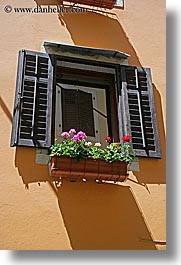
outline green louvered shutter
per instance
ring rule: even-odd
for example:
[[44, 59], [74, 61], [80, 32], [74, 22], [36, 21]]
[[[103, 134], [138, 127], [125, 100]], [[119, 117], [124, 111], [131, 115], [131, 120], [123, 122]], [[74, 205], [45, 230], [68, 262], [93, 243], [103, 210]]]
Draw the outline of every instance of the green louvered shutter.
[[14, 107], [13, 120], [11, 142], [11, 146], [25, 146], [34, 147], [47, 148], [51, 145], [52, 141], [52, 136], [51, 132], [52, 124], [52, 104], [53, 82], [53, 69], [51, 61], [48, 54], [47, 54], [23, 50], [19, 52], [18, 70], [17, 75], [16, 90]]
[[155, 109], [153, 89], [152, 85], [150, 69], [148, 68], [135, 67], [125, 66], [121, 66], [121, 89], [119, 101], [119, 107], [120, 127], [121, 135], [130, 135], [132, 143], [133, 148], [138, 156], [151, 157], [161, 158], [161, 153], [157, 122]]

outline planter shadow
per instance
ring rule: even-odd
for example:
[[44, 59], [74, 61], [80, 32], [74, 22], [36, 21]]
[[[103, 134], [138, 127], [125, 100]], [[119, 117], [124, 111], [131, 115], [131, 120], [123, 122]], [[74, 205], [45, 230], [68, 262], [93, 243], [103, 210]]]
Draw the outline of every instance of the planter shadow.
[[73, 250], [157, 250], [151, 234], [133, 194], [130, 187], [108, 183], [98, 185], [94, 182], [90, 181], [85, 182], [79, 181], [73, 183], [64, 178], [62, 182], [61, 186], [57, 186], [57, 197], [61, 215], [63, 218], [70, 242], [71, 246]]

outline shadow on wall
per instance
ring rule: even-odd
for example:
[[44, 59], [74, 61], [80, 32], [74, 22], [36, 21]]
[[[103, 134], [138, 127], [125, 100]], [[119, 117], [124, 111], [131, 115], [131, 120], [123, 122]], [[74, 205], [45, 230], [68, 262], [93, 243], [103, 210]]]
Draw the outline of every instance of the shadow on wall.
[[0, 97], [0, 106], [8, 119], [9, 119], [10, 122], [12, 122], [12, 115], [9, 110], [6, 104], [1, 96]]
[[[77, 45], [90, 47], [110, 49], [118, 50], [122, 52], [126, 53], [130, 55], [129, 60], [129, 65], [138, 66], [142, 66], [138, 56], [123, 28], [117, 20], [113, 17], [103, 15], [96, 13], [85, 13], [83, 14], [68, 14], [60, 15], [61, 24], [65, 23], [64, 24], [68, 30], [74, 43]], [[162, 107], [160, 94], [157, 88], [153, 85], [156, 108], [159, 131], [162, 153], [162, 159], [157, 159], [145, 158], [139, 159], [140, 163], [140, 172], [134, 172], [135, 176], [136, 176], [139, 183], [154, 184], [162, 184], [166, 183], [166, 148], [164, 127], [163, 120]]]
[[[56, 182], [54, 187], [51, 177], [50, 179], [47, 165], [35, 165], [35, 149], [31, 148], [16, 147], [15, 164], [26, 188], [28, 189], [30, 183], [35, 183], [48, 182], [48, 183], [57, 197], [60, 210], [69, 238], [71, 245], [74, 250], [133, 250], [156, 250], [155, 242], [153, 240], [150, 232], [144, 220], [143, 216], [131, 191], [130, 187], [113, 184], [99, 184], [90, 181], [85, 183], [81, 181], [74, 182], [70, 182], [66, 179], [62, 179], [62, 183]], [[57, 246], [58, 250], [62, 246]]]
[[60, 13], [59, 18], [62, 25], [66, 26], [67, 30], [68, 30], [75, 45], [91, 47], [95, 48], [112, 49], [120, 51], [130, 55], [129, 63], [133, 65], [141, 66], [139, 59], [134, 49], [120, 24], [117, 20], [115, 15], [111, 16], [102, 15], [94, 12], [86, 12], [88, 13], [76, 14], [66, 13], [62, 15]]
[[38, 183], [42, 182], [51, 181], [51, 179], [49, 175], [48, 167], [47, 165], [43, 165], [35, 164], [36, 156], [36, 149], [34, 148], [18, 147], [16, 148], [15, 159], [15, 165], [18, 169], [19, 174], [22, 178], [23, 184], [25, 184], [25, 188], [29, 188], [28, 184], [33, 183]]
[[112, 184], [102, 184], [100, 185], [93, 182], [86, 183], [82, 182], [78, 182], [74, 183], [63, 180], [61, 187], [57, 187], [58, 192], [57, 193], [60, 210], [68, 233], [72, 248], [75, 250], [150, 250], [156, 250], [156, 248], [149, 231], [146, 225], [140, 210], [137, 205], [130, 188]]

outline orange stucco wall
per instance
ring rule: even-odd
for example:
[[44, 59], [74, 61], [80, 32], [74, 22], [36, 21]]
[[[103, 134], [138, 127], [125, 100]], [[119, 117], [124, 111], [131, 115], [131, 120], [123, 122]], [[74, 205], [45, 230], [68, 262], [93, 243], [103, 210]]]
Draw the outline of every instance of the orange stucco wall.
[[[61, 16], [57, 14], [40, 14], [6, 13], [2, 10], [7, 4], [13, 7], [33, 7], [44, 2], [50, 4], [57, 1], [11, 0], [1, 0], [0, 7], [0, 31], [1, 35], [0, 50], [0, 146], [0, 161], [1, 165], [0, 178], [0, 249], [42, 249], [51, 250], [58, 249], [62, 250], [81, 249], [166, 249], [165, 191], [166, 187], [165, 166], [165, 34], [165, 0], [151, 0], [145, 1], [125, 0], [125, 10], [113, 10], [111, 15], [99, 14], [95, 12], [82, 14], [65, 14]], [[112, 183], [99, 185], [93, 182], [79, 182], [73, 183], [63, 180], [61, 186], [51, 182], [47, 166], [35, 164], [35, 150], [26, 148], [9, 148], [14, 99], [18, 50], [25, 49], [40, 51], [44, 41], [56, 42], [93, 47], [119, 50], [130, 55], [129, 62], [132, 65], [151, 67], [160, 137], [163, 157], [161, 160], [153, 159], [139, 159], [140, 172], [131, 172], [127, 181], [121, 184]]]

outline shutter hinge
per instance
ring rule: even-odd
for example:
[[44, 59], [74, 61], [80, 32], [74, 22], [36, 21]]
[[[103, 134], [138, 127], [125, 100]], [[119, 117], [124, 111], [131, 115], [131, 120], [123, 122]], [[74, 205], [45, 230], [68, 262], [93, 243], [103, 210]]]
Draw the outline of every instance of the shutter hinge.
[[21, 100], [23, 99], [23, 95], [22, 97], [20, 92], [19, 92], [17, 97], [17, 101], [16, 108], [19, 107], [20, 107]]
[[18, 100], [24, 99], [23, 98], [23, 97], [19, 91], [18, 96]]

